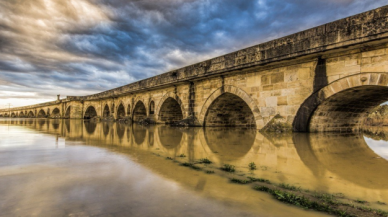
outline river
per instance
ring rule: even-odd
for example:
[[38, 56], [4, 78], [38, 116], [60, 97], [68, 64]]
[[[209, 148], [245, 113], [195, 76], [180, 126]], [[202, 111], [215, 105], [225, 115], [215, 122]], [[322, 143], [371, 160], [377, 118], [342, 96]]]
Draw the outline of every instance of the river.
[[[381, 128], [372, 128], [362, 134], [310, 134], [304, 133], [282, 134], [263, 134], [255, 130], [234, 128], [179, 128], [160, 125], [148, 126], [134, 125], [106, 122], [97, 123], [79, 120], [31, 119], [0, 119], [0, 216], [325, 216], [326, 214], [291, 206], [277, 201], [269, 194], [253, 190], [251, 186], [230, 183], [229, 177], [258, 177], [267, 179], [274, 183], [285, 183], [312, 191], [344, 195], [353, 200], [362, 200], [369, 201], [368, 206], [377, 209], [387, 210], [388, 196], [388, 137]], [[236, 171], [232, 174], [219, 169], [226, 164], [233, 165]], [[182, 162], [198, 165], [199, 170], [181, 166]], [[212, 164], [198, 164], [203, 159], [209, 160]], [[252, 161], [255, 165], [255, 171], [248, 166]]]

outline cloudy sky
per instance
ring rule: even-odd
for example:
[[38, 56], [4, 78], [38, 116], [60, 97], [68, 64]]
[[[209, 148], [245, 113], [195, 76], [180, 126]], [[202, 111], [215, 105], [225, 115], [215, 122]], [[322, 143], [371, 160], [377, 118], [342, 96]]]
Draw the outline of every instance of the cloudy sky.
[[273, 39], [385, 5], [387, 0], [210, 0], [0, 0], [0, 109], [10, 102], [13, 107], [55, 100], [58, 93], [63, 97], [70, 95], [88, 95], [130, 83], [142, 79]]

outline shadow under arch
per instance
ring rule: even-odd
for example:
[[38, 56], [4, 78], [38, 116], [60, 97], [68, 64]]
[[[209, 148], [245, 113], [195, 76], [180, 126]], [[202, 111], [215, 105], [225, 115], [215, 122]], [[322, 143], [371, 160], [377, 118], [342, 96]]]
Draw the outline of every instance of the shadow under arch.
[[293, 135], [293, 141], [298, 154], [303, 163], [317, 176], [325, 176], [325, 171], [329, 171], [344, 179], [363, 187], [373, 189], [388, 189], [388, 182], [386, 182], [386, 177], [388, 173], [388, 161], [381, 158], [369, 148], [361, 134], [349, 134], [327, 133], [307, 134], [297, 133]]
[[163, 103], [159, 109], [158, 114], [158, 120], [167, 123], [171, 123], [182, 120], [183, 118], [183, 112], [181, 106], [177, 100], [171, 97], [166, 98]]
[[132, 132], [134, 140], [137, 145], [142, 145], [146, 138], [147, 131], [146, 127], [137, 124], [133, 124], [132, 127]]
[[331, 83], [314, 93], [302, 103], [297, 113], [293, 123], [293, 131], [306, 132], [354, 132], [359, 131], [366, 113], [369, 110], [382, 103], [388, 100], [388, 73], [363, 73], [352, 75], [342, 78]]
[[33, 118], [34, 116], [34, 115], [33, 111], [29, 111], [27, 116], [29, 117], [27, 118]]
[[[234, 86], [230, 85], [225, 85], [212, 93], [208, 98], [202, 107], [201, 111], [198, 117], [199, 122], [204, 126], [208, 125], [215, 126], [254, 126], [258, 129], [264, 128], [264, 122], [260, 113], [260, 111], [254, 100], [243, 90]], [[244, 111], [244, 114], [241, 114], [240, 110]]]
[[122, 102], [121, 102], [117, 108], [117, 119], [121, 119], [125, 117], [126, 115], [125, 108]]
[[221, 161], [238, 160], [244, 157], [251, 149], [255, 142], [256, 136], [257, 133], [255, 129], [235, 128], [226, 128], [212, 127], [202, 128], [204, 138], [202, 139], [202, 143], [206, 142], [206, 144], [210, 149], [213, 153], [217, 153], [217, 156], [219, 156]]
[[40, 118], [46, 118], [47, 116], [46, 117], [46, 113], [42, 108], [38, 113], [37, 117]]
[[51, 114], [52, 117], [60, 117], [60, 110], [58, 108], [54, 108]]
[[71, 106], [68, 106], [66, 110], [64, 118], [69, 119], [70, 118]]
[[95, 107], [90, 105], [91, 106], [88, 106], [86, 110], [84, 115], [84, 119], [89, 119], [93, 118], [97, 116], [97, 113]]
[[144, 103], [140, 100], [136, 102], [136, 104], [133, 111], [132, 118], [134, 122], [139, 122], [143, 120], [147, 117], [147, 111]]
[[105, 104], [103, 111], [103, 117], [105, 118], [110, 116], [110, 110], [108, 104]]

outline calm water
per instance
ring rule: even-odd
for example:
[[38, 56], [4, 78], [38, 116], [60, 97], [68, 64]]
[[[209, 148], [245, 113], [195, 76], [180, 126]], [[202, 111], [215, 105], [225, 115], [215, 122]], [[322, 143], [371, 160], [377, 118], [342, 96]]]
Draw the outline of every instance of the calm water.
[[[381, 132], [381, 128], [371, 128], [367, 133], [359, 135], [315, 134], [292, 134], [288, 135], [262, 134], [254, 130], [226, 128], [195, 128], [183, 129], [164, 126], [132, 126], [115, 123], [93, 123], [80, 120], [12, 119], [0, 119], [0, 216], [323, 216], [324, 214], [304, 210], [277, 202], [270, 195], [252, 190], [249, 186], [233, 184], [228, 181], [229, 174], [218, 169], [225, 164], [236, 165], [235, 177], [255, 176], [268, 179], [276, 183], [286, 183], [299, 186], [305, 189], [330, 193], [342, 193], [350, 198], [370, 201], [372, 207], [387, 210], [387, 206], [379, 205], [375, 201], [388, 202], [388, 133]], [[203, 157], [214, 162], [203, 169], [216, 172], [209, 174], [181, 166], [165, 157], [172, 158], [179, 162], [196, 162]], [[258, 166], [252, 173], [247, 166], [252, 161]]]

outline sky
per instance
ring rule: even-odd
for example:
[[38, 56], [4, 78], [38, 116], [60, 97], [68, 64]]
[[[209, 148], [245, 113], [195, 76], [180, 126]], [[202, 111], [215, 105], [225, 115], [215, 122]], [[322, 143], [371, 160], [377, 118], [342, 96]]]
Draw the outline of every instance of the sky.
[[15, 107], [56, 100], [56, 95], [60, 94], [62, 98], [69, 96], [89, 95], [107, 90], [241, 49], [359, 13], [386, 5], [386, 0], [327, 0], [323, 1], [303, 0], [204, 0], [0, 0], [0, 108]]

